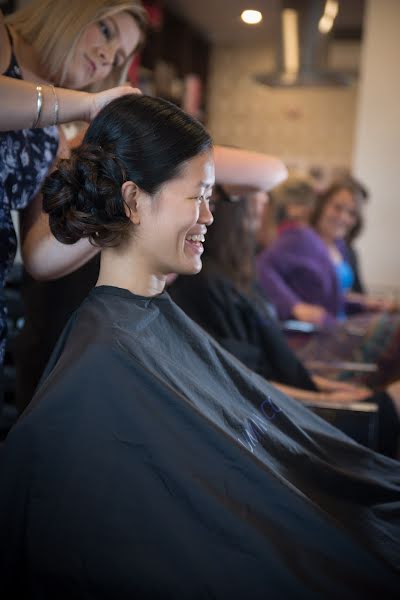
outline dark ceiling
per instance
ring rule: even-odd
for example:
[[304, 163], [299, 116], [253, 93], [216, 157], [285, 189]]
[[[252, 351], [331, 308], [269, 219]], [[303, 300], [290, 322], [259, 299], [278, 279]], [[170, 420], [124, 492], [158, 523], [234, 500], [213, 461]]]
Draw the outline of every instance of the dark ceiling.
[[[282, 0], [164, 0], [164, 4], [177, 14], [183, 17], [210, 41], [219, 44], [244, 44], [259, 43], [273, 37], [280, 24], [279, 17], [282, 4]], [[339, 0], [339, 12], [335, 22], [334, 37], [341, 39], [360, 39], [361, 35], [364, 7], [364, 0]], [[244, 25], [240, 18], [241, 11], [249, 8], [259, 10], [263, 13], [263, 20], [260, 24], [253, 26]], [[305, 0], [297, 0], [300, 4]]]

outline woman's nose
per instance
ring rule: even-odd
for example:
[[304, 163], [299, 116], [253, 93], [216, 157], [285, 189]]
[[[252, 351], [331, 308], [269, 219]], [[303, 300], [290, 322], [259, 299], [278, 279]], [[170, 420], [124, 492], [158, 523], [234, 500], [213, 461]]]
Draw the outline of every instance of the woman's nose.
[[210, 209], [209, 202], [208, 200], [201, 202], [198, 222], [199, 222], [208, 226], [212, 224], [214, 219], [212, 213]]
[[102, 66], [112, 66], [113, 62], [114, 62], [115, 52], [114, 48], [109, 45], [103, 45], [98, 49], [98, 53], [101, 63]]

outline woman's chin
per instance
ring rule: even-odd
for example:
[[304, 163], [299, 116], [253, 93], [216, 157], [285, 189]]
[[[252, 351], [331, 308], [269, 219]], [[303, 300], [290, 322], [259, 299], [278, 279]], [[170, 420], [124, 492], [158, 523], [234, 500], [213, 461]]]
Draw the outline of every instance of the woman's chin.
[[194, 263], [191, 264], [193, 265], [188, 265], [185, 267], [181, 269], [179, 274], [184, 275], [193, 275], [197, 274], [201, 271], [202, 267], [202, 263], [200, 259]]

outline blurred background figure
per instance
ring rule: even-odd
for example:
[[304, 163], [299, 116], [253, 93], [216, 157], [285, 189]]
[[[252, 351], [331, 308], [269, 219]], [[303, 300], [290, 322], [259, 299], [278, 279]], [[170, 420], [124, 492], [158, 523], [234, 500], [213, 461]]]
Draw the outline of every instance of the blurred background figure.
[[[275, 307], [279, 318], [283, 321], [293, 319], [310, 323], [317, 328], [316, 333], [310, 335], [288, 334], [292, 346], [306, 364], [311, 364], [320, 358], [329, 363], [337, 360], [376, 364], [375, 373], [359, 372], [345, 375], [350, 379], [379, 387], [389, 384], [400, 377], [400, 317], [391, 299], [379, 299], [352, 290], [355, 278], [352, 266], [354, 260], [349, 259], [349, 241], [361, 226], [366, 195], [363, 186], [353, 178], [347, 177], [332, 183], [323, 193], [317, 195], [310, 183], [291, 179], [280, 186], [277, 204], [277, 238], [256, 257], [259, 281], [265, 295]], [[305, 221], [310, 217], [310, 225]]]
[[[351, 313], [355, 311], [370, 310], [391, 310], [397, 308], [389, 298], [386, 302], [384, 299], [379, 300], [369, 297], [367, 293], [358, 293], [362, 287], [360, 280], [357, 255], [351, 245], [362, 228], [363, 216], [366, 194], [362, 185], [352, 178], [347, 178], [333, 183], [320, 195], [314, 211], [311, 217], [311, 223], [324, 243], [335, 272], [339, 287], [339, 292], [343, 299], [342, 307], [338, 309], [338, 317], [344, 317], [346, 312]], [[355, 286], [358, 292], [353, 291]]]
[[348, 178], [331, 184], [325, 192], [317, 196], [311, 183], [297, 179], [291, 179], [283, 184], [277, 192], [276, 208], [277, 238], [258, 255], [257, 266], [260, 283], [266, 294], [276, 306], [280, 319], [285, 320], [292, 318], [320, 325], [331, 324], [349, 314], [366, 310], [391, 310], [395, 308], [392, 302], [371, 298], [364, 294], [357, 294], [352, 291], [356, 278], [351, 264], [357, 264], [354, 250], [349, 260], [349, 241], [361, 227], [363, 206], [365, 199], [361, 192], [361, 186], [353, 179]]
[[306, 176], [294, 175], [290, 175], [287, 180], [271, 191], [271, 198], [274, 211], [271, 217], [275, 222], [279, 234], [287, 228], [304, 225], [309, 225], [316, 202], [316, 194], [312, 179]]
[[[257, 269], [260, 284], [266, 295], [273, 303], [281, 320], [286, 320], [292, 318], [321, 325], [328, 317], [328, 313], [335, 299], [331, 297], [336, 287], [332, 273], [326, 274], [326, 257], [320, 240], [310, 226], [310, 220], [317, 201], [317, 196], [312, 184], [308, 179], [296, 176], [292, 176], [275, 190], [272, 195], [274, 208], [273, 215], [276, 232], [275, 238], [257, 257]], [[321, 298], [321, 289], [323, 285], [326, 289], [325, 298]], [[314, 279], [328, 279], [328, 282], [318, 282], [316, 286]], [[328, 307], [324, 306], [324, 299]]]
[[353, 283], [351, 289], [354, 293], [366, 294], [366, 288], [362, 274], [362, 267], [360, 263], [359, 254], [354, 244], [361, 234], [364, 228], [364, 214], [369, 197], [369, 193], [365, 186], [355, 179], [350, 178], [351, 183], [358, 191], [358, 203], [359, 209], [357, 212], [354, 224], [349, 230], [345, 238], [345, 253], [347, 261], [348, 261], [353, 272]]
[[291, 174], [284, 182], [273, 189], [270, 193], [269, 203], [263, 214], [258, 230], [256, 231], [257, 247], [257, 252], [260, 253], [264, 248], [268, 247], [281, 232], [287, 227], [293, 227], [297, 225], [308, 225], [316, 202], [316, 197], [311, 178], [304, 176]]

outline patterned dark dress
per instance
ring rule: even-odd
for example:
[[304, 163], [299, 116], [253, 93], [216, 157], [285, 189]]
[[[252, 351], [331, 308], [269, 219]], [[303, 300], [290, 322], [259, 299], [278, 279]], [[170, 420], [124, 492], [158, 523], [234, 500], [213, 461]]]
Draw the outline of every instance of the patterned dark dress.
[[[40, 129], [27, 129], [16, 131], [0, 132], [0, 366], [3, 364], [7, 333], [6, 312], [3, 291], [7, 275], [13, 263], [17, 248], [17, 239], [11, 214], [11, 210], [22, 210], [31, 202], [38, 192], [48, 171], [56, 156], [58, 145], [58, 132], [57, 127], [51, 126]], [[11, 61], [4, 75], [18, 79], [22, 79], [21, 71], [14, 54], [10, 35], [12, 51]]]

